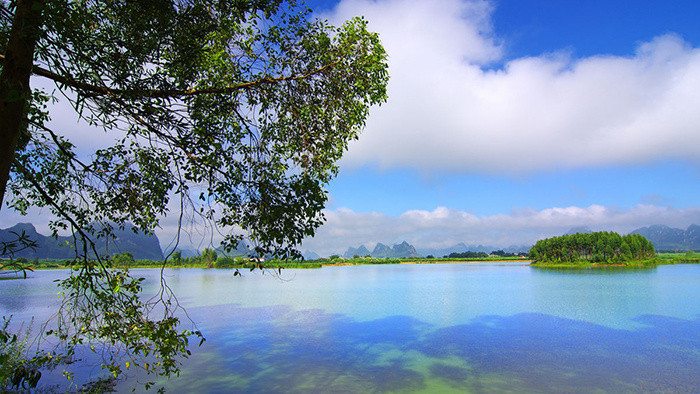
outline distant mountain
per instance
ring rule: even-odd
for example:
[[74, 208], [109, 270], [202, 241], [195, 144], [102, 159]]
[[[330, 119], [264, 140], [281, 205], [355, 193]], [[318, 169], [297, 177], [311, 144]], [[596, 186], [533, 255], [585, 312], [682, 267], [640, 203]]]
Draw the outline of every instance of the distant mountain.
[[364, 245], [362, 245], [358, 248], [350, 247], [345, 253], [342, 257], [348, 258], [352, 258], [356, 255], [362, 257], [364, 257], [372, 254], [371, 253]]
[[105, 244], [105, 238], [101, 238], [97, 240], [97, 249], [99, 254], [108, 254], [112, 255], [124, 252], [131, 252], [135, 259], [161, 260], [164, 258], [159, 240], [155, 234], [151, 235], [147, 235], [142, 233], [137, 233], [127, 228], [122, 230], [116, 229], [113, 230], [116, 238], [114, 240], [110, 239]]
[[[18, 235], [23, 233], [27, 236], [29, 240], [36, 243], [36, 248], [22, 250], [15, 253], [14, 257], [22, 257], [31, 259], [38, 258], [54, 258], [58, 259], [75, 257], [74, 249], [64, 243], [68, 241], [68, 237], [58, 237], [58, 239], [44, 236], [38, 233], [33, 225], [29, 223], [19, 223], [9, 228], [0, 229], [0, 242], [12, 242], [17, 240]], [[9, 255], [5, 254], [0, 257], [9, 257]]]
[[371, 252], [363, 245], [357, 248], [351, 247], [342, 255], [346, 258], [351, 258], [356, 255], [363, 257], [368, 255], [375, 258], [401, 258], [418, 257], [420, 256], [412, 245], [405, 241], [400, 244], [396, 244], [391, 247], [379, 242]]
[[[186, 258], [195, 257], [201, 255], [201, 254], [198, 250], [191, 248], [182, 248], [178, 247], [172, 252], [176, 251], [180, 251], [180, 257], [182, 258]], [[164, 252], [165, 256], [171, 252]]]
[[462, 253], [468, 251], [468, 246], [462, 242], [447, 248], [424, 248], [418, 249], [418, 253], [424, 256], [442, 257], [448, 255], [452, 253]]
[[[417, 249], [406, 242], [390, 247], [379, 242], [371, 252], [363, 245], [356, 248], [351, 246], [342, 256], [346, 258], [351, 258], [355, 255], [383, 258], [399, 258], [425, 256], [443, 257], [455, 253], [463, 253], [468, 251], [489, 253], [500, 250], [510, 253], [528, 252], [533, 245], [512, 245], [507, 247], [499, 246], [466, 244], [462, 242], [448, 248], [423, 248]], [[643, 235], [655, 245], [656, 250], [691, 250], [700, 251], [700, 225], [691, 225], [685, 230], [671, 228], [667, 226], [657, 225], [638, 229], [631, 232]], [[584, 226], [570, 228], [565, 234], [586, 233], [595, 232], [590, 227]], [[307, 259], [311, 259], [306, 251], [304, 255]]]
[[308, 250], [307, 250], [302, 253], [302, 255], [305, 260], [315, 260], [320, 258], [320, 256], [315, 252]]
[[[15, 257], [46, 259], [69, 259], [75, 257], [75, 247], [82, 250], [82, 244], [80, 240], [76, 246], [72, 236], [60, 236], [56, 238], [39, 234], [31, 223], [19, 223], [15, 226], [5, 229], [0, 229], [0, 242], [6, 242], [16, 240], [17, 236], [11, 233], [21, 234], [22, 230], [33, 241], [38, 245], [35, 249], [27, 249], [16, 253]], [[95, 238], [97, 252], [102, 256], [128, 252], [132, 253], [135, 259], [163, 260], [163, 254], [157, 236], [133, 232], [128, 227], [124, 229], [113, 229], [114, 238]], [[9, 257], [5, 255], [0, 257]]]
[[662, 225], [656, 225], [645, 227], [632, 231], [632, 233], [642, 235], [654, 244], [656, 250], [691, 250], [700, 251], [700, 226], [693, 224], [685, 230], [670, 227]]
[[392, 248], [392, 258], [401, 258], [416, 257], [420, 257], [415, 248], [411, 245], [405, 241], [400, 244], [394, 245]]
[[373, 251], [371, 252], [371, 256], [377, 258], [387, 258], [390, 256], [391, 252], [391, 248], [388, 246], [384, 244], [380, 243], [378, 243], [375, 247]]
[[506, 247], [498, 247], [490, 245], [468, 245], [464, 243], [459, 243], [459, 244], [446, 248], [423, 248], [418, 250], [418, 253], [423, 256], [431, 255], [437, 258], [447, 256], [453, 253], [463, 253], [468, 251], [475, 252], [483, 252], [489, 254], [494, 251], [502, 250], [508, 253], [513, 253], [528, 252], [531, 246], [521, 245], [513, 245]]
[[578, 227], [574, 227], [565, 233], [565, 235], [571, 235], [579, 233], [584, 234], [593, 233], [594, 231], [588, 227], [586, 226], [580, 226]]
[[222, 246], [215, 248], [218, 256], [239, 257], [248, 257], [253, 253], [248, 247], [245, 241], [240, 240], [237, 245], [235, 249], [229, 252], [225, 252]]
[[483, 250], [475, 250], [481, 248], [472, 246], [471, 248], [464, 243], [459, 243], [453, 246], [445, 248], [424, 248], [418, 249], [418, 254], [419, 252], [422, 256], [426, 256], [441, 257], [446, 256], [452, 253], [462, 253], [467, 251], [471, 251], [478, 252]]

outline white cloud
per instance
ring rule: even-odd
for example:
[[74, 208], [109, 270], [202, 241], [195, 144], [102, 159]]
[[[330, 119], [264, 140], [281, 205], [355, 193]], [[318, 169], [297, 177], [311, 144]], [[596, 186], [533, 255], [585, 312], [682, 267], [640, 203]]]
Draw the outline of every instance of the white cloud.
[[[91, 158], [96, 150], [113, 146], [116, 141], [124, 136], [124, 132], [118, 129], [113, 129], [106, 131], [101, 127], [90, 125], [88, 121], [84, 119], [79, 119], [78, 115], [69, 100], [56, 86], [53, 81], [40, 77], [33, 76], [31, 80], [31, 87], [43, 89], [47, 94], [51, 94], [55, 97], [56, 101], [47, 103], [50, 119], [46, 125], [55, 132], [60, 135], [65, 137], [75, 145], [75, 151], [81, 159]], [[70, 92], [67, 92], [72, 97], [76, 96]], [[85, 114], [88, 115], [89, 111], [86, 110]]]
[[[371, 249], [378, 242], [390, 245], [406, 240], [418, 248], [438, 248], [449, 247], [462, 242], [472, 245], [490, 245], [496, 247], [506, 247], [512, 245], [530, 245], [539, 239], [562, 234], [574, 227], [586, 226], [596, 231], [615, 231], [624, 234], [640, 227], [658, 224], [681, 228], [700, 223], [700, 206], [681, 209], [650, 204], [639, 204], [629, 208], [607, 207], [598, 205], [584, 206], [555, 207], [539, 210], [531, 208], [513, 209], [510, 213], [487, 216], [479, 216], [460, 210], [443, 207], [438, 207], [431, 211], [423, 210], [409, 210], [398, 216], [392, 216], [376, 212], [362, 213], [345, 208], [324, 211], [326, 223], [318, 229], [315, 237], [304, 241], [300, 249], [311, 250], [325, 256], [343, 252], [351, 246], [365, 245]], [[192, 247], [201, 249], [217, 244], [224, 236], [202, 220], [193, 221], [193, 216], [187, 216], [183, 223], [180, 247]], [[0, 228], [10, 227], [19, 222], [32, 222], [41, 234], [49, 235], [47, 212], [33, 209], [28, 216], [22, 217], [10, 210], [4, 210], [0, 218]], [[178, 226], [178, 215], [172, 215], [162, 220], [160, 229], [155, 230], [163, 249], [173, 246]]]
[[317, 231], [316, 237], [305, 241], [302, 248], [312, 250], [323, 255], [343, 252], [350, 246], [356, 247], [363, 244], [371, 248], [378, 242], [391, 245], [405, 240], [419, 248], [438, 248], [449, 247], [461, 242], [476, 245], [480, 244], [501, 247], [512, 245], [530, 245], [539, 239], [562, 234], [574, 227], [586, 226], [596, 231], [616, 231], [624, 234], [640, 227], [656, 224], [664, 224], [672, 227], [685, 228], [691, 224], [700, 222], [700, 207], [681, 209], [662, 206], [640, 204], [630, 208], [619, 208], [594, 205], [587, 207], [555, 207], [541, 210], [529, 209], [513, 209], [510, 213], [479, 217], [464, 211], [442, 207], [430, 211], [422, 210], [409, 210], [398, 216], [390, 216], [379, 213], [358, 213], [345, 208], [324, 212], [328, 222]]
[[506, 61], [500, 70], [483, 67], [503, 59], [503, 51], [490, 27], [492, 7], [485, 1], [445, 0], [381, 1], [345, 0], [327, 17], [336, 23], [356, 15], [365, 15], [371, 29], [378, 32], [390, 57], [389, 101], [380, 108], [374, 108], [365, 130], [358, 141], [352, 144], [344, 160], [344, 165], [359, 166], [370, 164], [385, 168], [407, 167], [430, 171], [476, 172], [518, 174], [545, 170], [647, 162], [667, 158], [700, 159], [700, 69], [700, 49], [691, 47], [679, 37], [671, 33], [640, 44], [634, 56], [624, 57], [602, 55], [574, 60], [564, 52]]
[[[366, 15], [371, 29], [379, 32], [390, 57], [389, 102], [374, 110], [359, 141], [352, 143], [342, 165], [358, 166], [372, 164], [386, 168], [412, 167], [428, 172], [441, 171], [518, 174], [545, 170], [646, 162], [670, 157], [700, 161], [700, 49], [691, 47], [676, 35], [663, 35], [640, 45], [634, 55], [626, 57], [603, 55], [573, 60], [565, 51], [505, 61], [503, 46], [491, 29], [492, 4], [486, 1], [444, 0], [343, 0], [328, 17], [335, 23], [357, 15]], [[677, 209], [663, 206], [653, 195], [645, 204], [626, 209], [600, 206], [551, 208], [542, 210], [517, 209], [507, 214], [480, 217], [463, 211], [440, 207], [432, 211], [410, 210], [397, 217], [376, 213], [357, 213], [347, 209], [326, 210], [327, 222], [303, 247], [322, 253], [335, 253], [351, 246], [381, 242], [389, 244], [406, 240], [420, 247], [449, 246], [459, 242], [501, 245], [527, 243], [580, 226], [623, 232], [656, 223], [679, 227], [700, 222], [700, 208]], [[53, 107], [54, 126], [81, 144], [80, 155], [88, 155], [94, 147], [108, 145], [115, 136], [75, 122], [73, 111], [63, 103]], [[47, 234], [47, 212], [32, 211], [25, 219], [4, 208], [0, 217], [0, 229], [22, 221], [34, 222], [42, 233]], [[187, 227], [192, 236], [183, 240], [182, 244], [209, 244], [213, 233], [195, 225]], [[175, 236], [178, 217], [171, 216], [163, 220], [160, 234], [163, 247]], [[487, 68], [504, 61], [501, 69]]]

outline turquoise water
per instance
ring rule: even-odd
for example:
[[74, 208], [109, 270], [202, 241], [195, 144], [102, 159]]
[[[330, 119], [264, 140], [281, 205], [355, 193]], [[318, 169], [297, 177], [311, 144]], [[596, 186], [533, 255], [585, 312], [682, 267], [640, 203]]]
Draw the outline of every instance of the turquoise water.
[[[700, 265], [663, 266], [647, 270], [593, 270], [577, 271], [536, 269], [517, 263], [491, 263], [328, 267], [318, 270], [285, 270], [280, 277], [254, 272], [235, 278], [230, 270], [165, 269], [166, 279], [207, 341], [186, 361], [182, 376], [164, 383], [170, 392], [553, 392], [697, 392], [700, 387]], [[44, 318], [55, 308], [55, 280], [62, 272], [46, 271], [33, 273], [29, 281], [0, 281], [0, 312], [19, 320], [34, 315]], [[134, 274], [148, 278], [148, 283], [155, 284], [160, 270], [133, 270]], [[134, 383], [127, 381], [117, 386], [127, 393]]]

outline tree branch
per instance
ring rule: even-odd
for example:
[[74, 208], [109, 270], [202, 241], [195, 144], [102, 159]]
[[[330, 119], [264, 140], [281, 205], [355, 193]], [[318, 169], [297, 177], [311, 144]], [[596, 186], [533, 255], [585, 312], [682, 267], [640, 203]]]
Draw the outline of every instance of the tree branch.
[[77, 224], [71, 215], [64, 211], [63, 209], [43, 188], [31, 173], [19, 162], [15, 159], [13, 162], [15, 169], [19, 172], [30, 182], [37, 192], [41, 195], [45, 202], [53, 206], [57, 213], [65, 219], [72, 225], [74, 230], [78, 232], [83, 239], [83, 257], [87, 260], [88, 252], [88, 243], [90, 248], [95, 254], [96, 258], [102, 266], [102, 261], [95, 247], [95, 242], [83, 231], [82, 227]]
[[[302, 80], [330, 69], [340, 62], [339, 60], [305, 73], [291, 76], [267, 77], [252, 81], [229, 86], [198, 89], [150, 89], [146, 90], [142, 89], [133, 90], [123, 89], [115, 89], [91, 84], [74, 80], [73, 78], [60, 75], [39, 66], [33, 65], [32, 72], [34, 75], [41, 76], [82, 91], [89, 92], [94, 96], [111, 95], [116, 95], [128, 97], [145, 98], [174, 98], [212, 94], [229, 94], [240, 90], [244, 90], [267, 84], [271, 84], [288, 81]], [[5, 56], [0, 54], [0, 62], [5, 62]]]

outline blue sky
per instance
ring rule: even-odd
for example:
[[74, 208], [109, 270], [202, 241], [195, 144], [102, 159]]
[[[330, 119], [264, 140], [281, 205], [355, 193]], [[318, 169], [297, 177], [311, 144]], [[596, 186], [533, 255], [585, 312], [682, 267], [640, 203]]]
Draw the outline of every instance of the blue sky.
[[537, 56], [542, 53], [564, 49], [570, 49], [578, 56], [588, 56], [601, 54], [632, 55], [639, 42], [648, 41], [659, 35], [673, 32], [681, 35], [687, 41], [695, 46], [700, 42], [700, 30], [697, 25], [697, 13], [700, 9], [698, 2], [691, 0], [666, 1], [652, 0], [579, 0], [547, 1], [500, 0], [493, 3], [495, 7], [493, 21], [495, 33], [508, 42], [508, 57]]
[[383, 171], [365, 167], [355, 170], [341, 170], [340, 176], [330, 184], [329, 191], [332, 197], [330, 207], [345, 207], [362, 212], [375, 211], [397, 216], [410, 209], [430, 210], [438, 206], [448, 206], [480, 215], [492, 215], [509, 211], [513, 207], [528, 207], [543, 209], [554, 206], [570, 205], [587, 206], [594, 204], [625, 207], [649, 203], [669, 205], [679, 208], [698, 206], [698, 185], [691, 182], [698, 179], [697, 168], [687, 163], [669, 161], [660, 163], [631, 166], [614, 166], [602, 168], [574, 170], [554, 173], [544, 172], [520, 178], [513, 178], [506, 176], [475, 174], [437, 174], [428, 178], [413, 170], [398, 170]]
[[[419, 248], [442, 248], [461, 243], [497, 246], [529, 245], [542, 238], [560, 234], [579, 226], [625, 233], [643, 226], [658, 224], [684, 228], [700, 221], [700, 28], [700, 2], [687, 0], [558, 0], [310, 0], [315, 16], [337, 24], [360, 14], [369, 21], [369, 29], [378, 32], [389, 55], [389, 101], [380, 107], [372, 108], [366, 128], [341, 159], [339, 176], [328, 185], [329, 201], [324, 212], [327, 221], [312, 239], [306, 239], [301, 247], [325, 255], [341, 253], [351, 246], [409, 242]], [[64, 105], [53, 112], [53, 125], [91, 149], [109, 143], [104, 135], [75, 122]], [[39, 211], [22, 218], [5, 210], [0, 218], [0, 229], [21, 221], [32, 222], [46, 234], [49, 216]], [[217, 238], [193, 225], [181, 246], [203, 247], [217, 242]], [[177, 214], [162, 219], [158, 234], [165, 248], [175, 236]]]
[[391, 79], [388, 103], [372, 112], [367, 128], [342, 161], [340, 174], [329, 186], [328, 223], [303, 247], [328, 253], [361, 244], [396, 243], [405, 239], [421, 247], [447, 246], [454, 243], [507, 245], [531, 242], [579, 226], [624, 232], [655, 223], [683, 227], [700, 220], [700, 118], [692, 112], [700, 109], [700, 62], [700, 25], [695, 21], [700, 9], [698, 1], [538, 1], [516, 0], [472, 1], [446, 0], [437, 1], [349, 0], [340, 2], [312, 1], [309, 5], [336, 24], [354, 15], [364, 15], [373, 30], [378, 31], [389, 53]]

